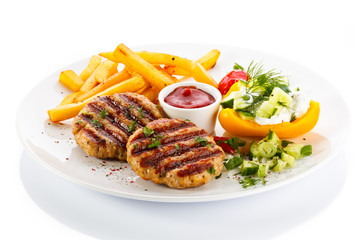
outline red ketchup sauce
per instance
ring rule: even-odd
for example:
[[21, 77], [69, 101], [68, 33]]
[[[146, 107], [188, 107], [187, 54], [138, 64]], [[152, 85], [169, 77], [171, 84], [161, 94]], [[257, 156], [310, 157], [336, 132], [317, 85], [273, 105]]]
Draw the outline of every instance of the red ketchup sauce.
[[169, 95], [165, 97], [164, 101], [168, 104], [175, 107], [188, 109], [199, 108], [207, 106], [215, 102], [215, 98], [211, 95], [202, 90], [197, 88], [194, 86], [180, 86], [182, 87], [178, 87], [172, 91]]

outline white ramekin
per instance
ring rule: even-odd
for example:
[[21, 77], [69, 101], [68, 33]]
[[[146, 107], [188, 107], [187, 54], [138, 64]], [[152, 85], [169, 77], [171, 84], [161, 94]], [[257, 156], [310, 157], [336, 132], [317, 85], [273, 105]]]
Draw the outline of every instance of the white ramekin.
[[[208, 133], [213, 133], [216, 122], [217, 115], [221, 100], [222, 100], [222, 96], [218, 89], [210, 85], [202, 83], [196, 82], [182, 82], [170, 85], [166, 87], [161, 90], [158, 96], [159, 101], [164, 113], [170, 118], [187, 119], [191, 121], [201, 128], [205, 129]], [[215, 102], [207, 106], [199, 108], [188, 109], [175, 107], [167, 104], [164, 100], [174, 89], [181, 86], [194, 86], [206, 92], [214, 97]]]

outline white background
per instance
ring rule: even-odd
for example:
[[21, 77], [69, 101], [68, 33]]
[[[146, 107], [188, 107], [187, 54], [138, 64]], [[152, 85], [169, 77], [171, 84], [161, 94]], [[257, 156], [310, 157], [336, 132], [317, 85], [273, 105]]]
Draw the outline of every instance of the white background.
[[[1, 101], [1, 154], [2, 168], [0, 176], [1, 191], [0, 208], [0, 239], [194, 239], [226, 239], [230, 238], [269, 239], [360, 239], [358, 228], [360, 210], [359, 183], [359, 112], [359, 79], [360, 18], [356, 1], [209, 1], [77, 1], [35, 1], [2, 1], [0, 5]], [[44, 168], [27, 154], [18, 139], [15, 127], [16, 111], [23, 97], [46, 76], [64, 66], [102, 51], [110, 50], [122, 42], [130, 46], [156, 43], [187, 42], [233, 45], [259, 50], [286, 58], [312, 69], [336, 86], [345, 99], [352, 116], [351, 132], [340, 153], [321, 169], [301, 180], [273, 191], [245, 198], [208, 203], [186, 204], [165, 204], [128, 200], [109, 196], [89, 190], [63, 179]]]

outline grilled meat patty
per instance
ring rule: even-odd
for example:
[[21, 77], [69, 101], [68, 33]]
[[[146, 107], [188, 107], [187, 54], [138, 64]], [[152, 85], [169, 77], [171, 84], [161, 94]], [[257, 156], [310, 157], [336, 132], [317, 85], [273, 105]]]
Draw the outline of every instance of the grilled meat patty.
[[161, 113], [153, 103], [145, 97], [139, 94], [133, 93], [123, 93], [110, 96], [103, 96], [97, 97], [86, 105], [80, 113], [74, 118], [72, 130], [78, 145], [89, 155], [103, 159], [113, 158], [122, 160], [126, 160], [126, 146], [129, 136], [136, 130], [141, 128], [154, 120], [161, 118]]
[[191, 122], [178, 119], [167, 119], [163, 118], [147, 124], [147, 126], [134, 132], [127, 142], [127, 151], [128, 161], [134, 171], [142, 178], [146, 180], [151, 180], [155, 183], [161, 184], [165, 184], [173, 188], [181, 188], [196, 187], [204, 184], [220, 174], [223, 168], [224, 152], [214, 141], [211, 135]]

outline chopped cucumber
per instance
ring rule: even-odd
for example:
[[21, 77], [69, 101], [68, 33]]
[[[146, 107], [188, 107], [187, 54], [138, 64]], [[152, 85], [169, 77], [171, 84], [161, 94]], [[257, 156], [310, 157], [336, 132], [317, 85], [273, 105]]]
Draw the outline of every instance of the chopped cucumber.
[[294, 157], [290, 155], [285, 153], [286, 152], [282, 152], [281, 155], [281, 159], [287, 163], [287, 166], [288, 164], [291, 168], [293, 167], [295, 163], [295, 159]]
[[290, 144], [288, 146], [283, 149], [284, 152], [292, 156], [296, 159], [300, 159], [301, 157], [301, 150], [304, 146], [303, 144], [296, 143]]
[[251, 95], [245, 94], [247, 95], [244, 95], [239, 98], [234, 100], [233, 104], [233, 108], [236, 110], [240, 110], [248, 107], [251, 105], [252, 101], [253, 100]]
[[279, 137], [278, 137], [274, 131], [270, 130], [269, 131], [268, 135], [264, 138], [264, 140], [275, 145], [275, 146], [279, 146], [281, 145], [281, 141]]
[[260, 164], [259, 167], [257, 174], [259, 178], [264, 178], [266, 176], [269, 169], [269, 165], [267, 164]]
[[254, 141], [250, 144], [249, 153], [249, 158], [252, 159], [259, 156], [259, 145]]
[[287, 164], [288, 163], [280, 159], [278, 159], [278, 163], [272, 170], [276, 172], [282, 172]]
[[272, 92], [269, 99], [269, 102], [274, 105], [278, 103], [283, 106], [285, 106], [289, 107], [291, 103], [292, 99], [287, 93], [280, 88], [279, 87], [275, 87]]
[[259, 168], [259, 165], [252, 161], [246, 160], [244, 160], [241, 166], [241, 175], [243, 176], [247, 176], [252, 175], [257, 173]]
[[253, 113], [246, 111], [240, 110], [235, 111], [237, 112], [240, 117], [244, 120], [253, 120], [255, 116], [254, 115]]
[[268, 101], [264, 101], [256, 112], [256, 117], [270, 118], [270, 117], [274, 115], [277, 110], [277, 108], [272, 104]]
[[234, 91], [236, 92], [231, 92], [228, 97], [227, 97], [220, 103], [223, 108], [233, 108], [234, 104], [234, 100], [240, 98], [242, 93], [239, 91]]
[[277, 146], [269, 142], [265, 142], [265, 141], [261, 143], [260, 143], [258, 147], [259, 152], [259, 156], [265, 158], [269, 158], [269, 159], [273, 157], [277, 152]]
[[271, 170], [275, 167], [277, 166], [278, 162], [279, 159], [281, 159], [277, 156], [276, 156], [271, 159], [273, 160], [268, 161], [267, 164], [269, 165], [269, 169]]
[[234, 157], [223, 162], [223, 163], [227, 170], [231, 170], [236, 168], [240, 166], [242, 164], [243, 160], [243, 158], [235, 156]]
[[245, 81], [240, 79], [238, 82], [239, 89], [242, 87], [247, 87], [248, 85], [249, 84]]

